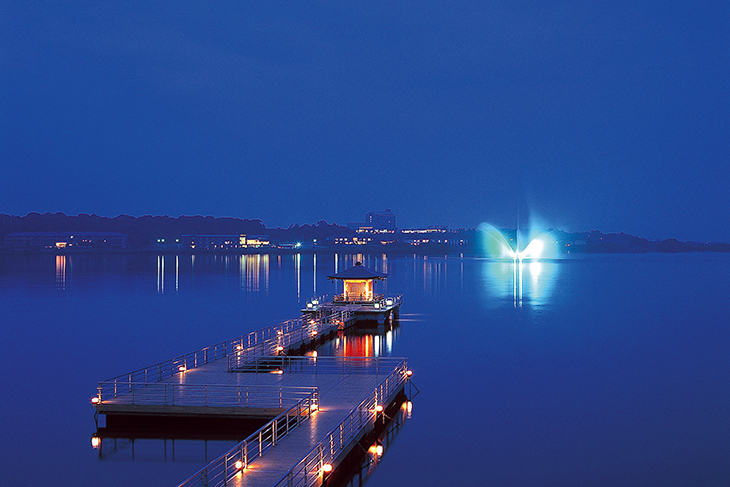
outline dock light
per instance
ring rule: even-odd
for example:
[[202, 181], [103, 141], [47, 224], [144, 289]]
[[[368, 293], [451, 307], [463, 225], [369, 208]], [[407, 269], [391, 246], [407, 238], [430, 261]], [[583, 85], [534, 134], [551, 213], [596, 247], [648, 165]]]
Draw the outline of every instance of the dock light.
[[406, 376], [410, 378], [413, 374], [413, 371], [411, 370], [407, 370], [406, 372]]
[[187, 369], [186, 366], [182, 365], [178, 367], [179, 372], [183, 373], [186, 372]]
[[243, 461], [239, 460], [235, 462], [235, 466], [236, 470], [242, 470], [244, 465]]
[[276, 349], [277, 352], [280, 352], [284, 350], [284, 347], [282, 346], [277, 346]]
[[324, 463], [322, 467], [322, 471], [325, 473], [329, 473], [332, 472], [333, 468], [332, 464], [328, 463]]
[[375, 451], [378, 456], [382, 456], [383, 452], [383, 446], [379, 444], [375, 446]]
[[389, 306], [393, 305], [393, 300], [391, 299], [387, 299], [386, 301], [386, 305]]
[[378, 413], [383, 412], [383, 406], [381, 405], [376, 405], [375, 407], [375, 411]]
[[101, 398], [97, 396], [91, 399], [91, 403], [95, 405], [101, 404]]
[[317, 332], [319, 331], [315, 330], [313, 331], [312, 332], [312, 336], [315, 336], [319, 333]]
[[101, 443], [101, 439], [97, 436], [92, 436], [91, 441], [92, 448], [97, 449], [99, 448]]
[[318, 405], [316, 404], [311, 404], [310, 407], [310, 411], [312, 411], [313, 412], [318, 410]]
[[238, 351], [241, 351], [243, 349], [242, 345], [237, 345], [237, 347], [236, 347]]

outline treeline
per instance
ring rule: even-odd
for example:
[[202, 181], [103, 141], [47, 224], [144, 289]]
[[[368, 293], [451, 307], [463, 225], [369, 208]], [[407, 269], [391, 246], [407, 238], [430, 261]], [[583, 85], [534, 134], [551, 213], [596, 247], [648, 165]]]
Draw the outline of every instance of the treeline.
[[[267, 235], [273, 244], [286, 242], [311, 242], [317, 238], [319, 247], [330, 244], [333, 236], [355, 236], [355, 232], [347, 227], [320, 221], [316, 224], [292, 225], [287, 228], [268, 228], [259, 219], [218, 218], [210, 216], [147, 216], [137, 217], [122, 215], [113, 218], [86, 214], [68, 216], [63, 213], [30, 213], [24, 217], [0, 214], [0, 248], [4, 243], [5, 235], [20, 232], [115, 232], [127, 235], [129, 248], [143, 248], [156, 244], [160, 238], [169, 243], [185, 235]], [[622, 233], [603, 234], [599, 231], [568, 233], [551, 229], [550, 233], [558, 242], [563, 252], [583, 253], [712, 252], [730, 252], [730, 243], [684, 242], [673, 239], [657, 241]], [[372, 246], [391, 251], [412, 252], [414, 247], [403, 241], [396, 241], [385, 246], [375, 239]], [[474, 230], [460, 231], [469, 243], [458, 250], [480, 252], [479, 239]], [[446, 252], [450, 250], [447, 244], [432, 243], [418, 245], [418, 252]], [[515, 230], [506, 229], [501, 232], [508, 238], [516, 238]]]
[[730, 252], [730, 244], [724, 243], [696, 242], [683, 242], [672, 238], [659, 241], [654, 241], [623, 233], [613, 233], [605, 234], [595, 230], [590, 232], [569, 233], [561, 232], [555, 232], [559, 239], [567, 244], [564, 250], [576, 253], [642, 253], [655, 252], [666, 253], [689, 252]]
[[286, 229], [276, 228], [266, 228], [262, 221], [224, 217], [220, 218], [209, 216], [145, 216], [137, 217], [122, 215], [112, 218], [86, 214], [71, 216], [60, 213], [30, 213], [25, 216], [15, 216], [0, 214], [0, 243], [6, 234], [21, 232], [116, 232], [128, 235], [128, 247], [142, 247], [155, 243], [159, 239], [171, 240], [186, 235], [268, 235], [272, 240], [283, 241], [311, 240], [317, 238], [325, 239], [334, 235], [351, 235], [355, 233], [349, 228], [321, 221], [314, 225], [293, 225]]

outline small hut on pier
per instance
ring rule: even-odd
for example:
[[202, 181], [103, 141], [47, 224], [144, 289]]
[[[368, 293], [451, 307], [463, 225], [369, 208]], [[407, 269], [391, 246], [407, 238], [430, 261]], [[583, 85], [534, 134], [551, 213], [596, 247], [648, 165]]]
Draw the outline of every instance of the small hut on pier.
[[344, 286], [343, 293], [334, 297], [333, 303], [337, 304], [360, 303], [369, 303], [375, 301], [383, 300], [383, 294], [374, 294], [374, 282], [378, 280], [384, 280], [388, 274], [382, 274], [363, 266], [361, 262], [357, 262], [354, 267], [348, 269], [327, 277], [331, 280], [341, 280]]

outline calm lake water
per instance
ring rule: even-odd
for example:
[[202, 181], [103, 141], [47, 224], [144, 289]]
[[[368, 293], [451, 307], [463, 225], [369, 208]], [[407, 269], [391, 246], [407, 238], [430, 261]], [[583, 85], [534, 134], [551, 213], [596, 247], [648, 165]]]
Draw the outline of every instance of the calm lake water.
[[0, 343], [6, 372], [0, 376], [3, 437], [0, 446], [3, 485], [115, 486], [176, 485], [228, 447], [225, 442], [146, 440], [131, 444], [121, 441], [101, 459], [89, 442], [95, 429], [91, 399], [98, 381], [298, 316], [299, 310], [310, 297], [335, 291], [326, 275], [353, 265], [356, 259], [390, 276], [380, 290], [405, 296], [400, 326], [391, 337], [360, 342], [362, 349], [377, 345], [377, 353], [408, 357], [419, 393], [413, 400], [413, 414], [389, 444], [367, 486], [495, 485], [500, 486], [730, 485], [730, 254], [638, 255], [590, 255], [514, 266], [510, 263], [461, 256], [303, 255], [140, 255], [0, 256]]

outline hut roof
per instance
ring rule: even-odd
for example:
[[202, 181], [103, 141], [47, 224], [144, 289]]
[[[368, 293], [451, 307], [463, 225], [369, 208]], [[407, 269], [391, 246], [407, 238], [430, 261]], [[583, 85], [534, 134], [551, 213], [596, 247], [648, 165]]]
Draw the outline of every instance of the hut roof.
[[345, 270], [334, 275], [328, 276], [328, 279], [354, 280], [361, 279], [367, 280], [372, 279], [385, 279], [388, 275], [376, 272], [362, 265], [362, 262], [357, 262], [354, 267]]

